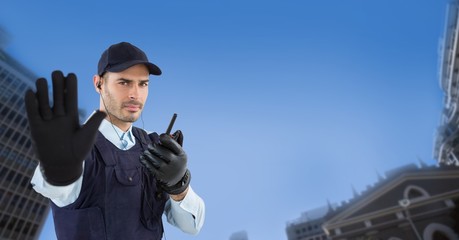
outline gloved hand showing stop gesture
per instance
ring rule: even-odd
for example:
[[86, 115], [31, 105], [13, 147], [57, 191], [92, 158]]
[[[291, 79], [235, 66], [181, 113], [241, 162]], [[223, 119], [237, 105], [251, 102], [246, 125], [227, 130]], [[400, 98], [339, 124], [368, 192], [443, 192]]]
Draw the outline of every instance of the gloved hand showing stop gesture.
[[183, 136], [181, 131], [177, 131], [171, 136], [162, 133], [159, 137], [159, 141], [153, 141], [153, 143], [148, 145], [148, 149], [140, 156], [141, 163], [147, 168], [150, 173], [154, 175], [161, 186], [167, 193], [175, 195], [179, 194], [186, 190], [190, 182], [191, 178], [189, 170], [187, 168], [187, 156], [181, 146], [183, 142]]
[[48, 87], [46, 79], [41, 78], [36, 81], [37, 92], [35, 94], [32, 90], [28, 90], [25, 95], [25, 102], [31, 133], [38, 155], [41, 169], [46, 181], [53, 185], [60, 186], [68, 185], [78, 179], [82, 173], [82, 163], [94, 144], [99, 125], [105, 116], [105, 113], [97, 111], [87, 122], [84, 126], [80, 126], [79, 121], [77, 98], [77, 80], [76, 75], [71, 73], [64, 77], [62, 71], [54, 71], [52, 74], [53, 92], [53, 108], [50, 107], [48, 93]]

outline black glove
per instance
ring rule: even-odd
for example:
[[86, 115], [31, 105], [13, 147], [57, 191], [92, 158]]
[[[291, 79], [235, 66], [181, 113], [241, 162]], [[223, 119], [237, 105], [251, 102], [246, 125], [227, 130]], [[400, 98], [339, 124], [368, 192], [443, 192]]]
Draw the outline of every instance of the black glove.
[[52, 74], [53, 92], [53, 108], [50, 107], [48, 95], [48, 87], [46, 79], [41, 78], [36, 81], [37, 92], [35, 94], [32, 90], [28, 90], [25, 95], [25, 103], [32, 137], [37, 151], [41, 169], [46, 181], [53, 185], [60, 186], [67, 185], [77, 180], [82, 175], [82, 163], [84, 159], [88, 154], [95, 140], [99, 125], [105, 116], [105, 113], [97, 111], [87, 122], [82, 128], [79, 123], [79, 119], [77, 99], [77, 80], [76, 75], [71, 73], [64, 77], [61, 71], [54, 71]]
[[178, 130], [174, 132], [171, 137], [182, 147], [183, 147], [183, 142], [184, 138], [182, 132], [179, 130]]
[[140, 158], [141, 163], [147, 168], [149, 172], [155, 176], [163, 190], [170, 194], [175, 195], [179, 194], [186, 190], [190, 182], [191, 178], [190, 172], [187, 168], [187, 156], [181, 146], [183, 142], [183, 136], [181, 131], [176, 131], [171, 137], [166, 134], [161, 134], [159, 137], [159, 142], [154, 142], [148, 145], [148, 149], [144, 151]]

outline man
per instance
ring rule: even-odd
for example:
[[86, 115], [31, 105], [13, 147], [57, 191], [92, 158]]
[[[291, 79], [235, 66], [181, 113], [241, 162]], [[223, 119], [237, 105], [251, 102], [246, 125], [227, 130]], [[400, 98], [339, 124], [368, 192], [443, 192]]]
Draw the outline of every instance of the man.
[[83, 126], [79, 126], [77, 100], [77, 82], [75, 74], [68, 74], [66, 78], [60, 71], [52, 72], [53, 92], [53, 108], [49, 106], [47, 81], [42, 78], [36, 81], [37, 93], [30, 90], [26, 93], [25, 100], [31, 133], [34, 140], [40, 162], [31, 181], [35, 191], [50, 199], [52, 208], [57, 239], [161, 239], [163, 234], [162, 213], [166, 215], [169, 223], [190, 234], [197, 234], [203, 225], [205, 208], [203, 201], [190, 186], [191, 175], [187, 167], [187, 156], [182, 148], [183, 138], [181, 131], [177, 131], [173, 134], [147, 134], [144, 130], [131, 126], [140, 116], [148, 95], [149, 75], [161, 75], [161, 70], [148, 60], [144, 52], [130, 43], [122, 42], [113, 45], [103, 52], [98, 64], [98, 73], [93, 78], [95, 90], [100, 94], [100, 107]]

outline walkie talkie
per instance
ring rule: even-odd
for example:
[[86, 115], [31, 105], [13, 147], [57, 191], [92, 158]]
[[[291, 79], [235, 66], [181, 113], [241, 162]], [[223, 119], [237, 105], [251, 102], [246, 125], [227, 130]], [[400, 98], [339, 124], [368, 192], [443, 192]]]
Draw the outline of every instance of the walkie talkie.
[[167, 129], [166, 132], [167, 136], [168, 134], [169, 136], [172, 129], [174, 124], [177, 117], [177, 113], [174, 113]]

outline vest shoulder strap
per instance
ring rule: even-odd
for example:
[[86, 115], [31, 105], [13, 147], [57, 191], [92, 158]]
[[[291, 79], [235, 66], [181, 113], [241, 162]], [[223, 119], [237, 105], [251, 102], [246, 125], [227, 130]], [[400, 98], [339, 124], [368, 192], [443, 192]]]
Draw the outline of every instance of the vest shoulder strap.
[[159, 141], [159, 137], [157, 133], [155, 132], [148, 134], [145, 130], [135, 127], [132, 128], [133, 133], [136, 138], [136, 139], [140, 140], [143, 149], [146, 149], [146, 146], [151, 143], [153, 142], [157, 142]]

